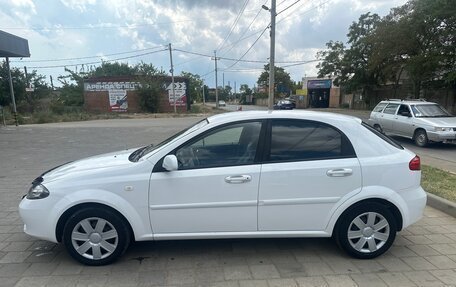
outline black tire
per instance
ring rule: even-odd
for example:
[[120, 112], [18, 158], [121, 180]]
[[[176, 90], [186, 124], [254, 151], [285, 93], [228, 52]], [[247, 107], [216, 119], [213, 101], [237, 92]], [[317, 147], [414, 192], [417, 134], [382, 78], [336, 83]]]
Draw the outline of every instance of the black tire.
[[420, 147], [424, 147], [428, 145], [429, 142], [426, 131], [421, 129], [420, 129], [416, 131], [414, 137], [415, 144]]
[[376, 124], [374, 126], [374, 130], [375, 128], [378, 132], [383, 133], [383, 131], [380, 125]]
[[[397, 229], [396, 222], [391, 212], [381, 204], [375, 203], [364, 203], [354, 207], [343, 214], [336, 227], [335, 234], [335, 238], [339, 246], [350, 255], [356, 258], [363, 259], [370, 259], [379, 256], [388, 250], [391, 246], [396, 236]], [[365, 225], [364, 229], [359, 228], [354, 220], [360, 219]], [[368, 218], [372, 215], [373, 221], [369, 223]], [[348, 237], [350, 232], [351, 238]]]
[[129, 245], [131, 236], [129, 229], [123, 218], [111, 210], [100, 208], [88, 207], [75, 212], [66, 222], [63, 233], [63, 242], [69, 254], [78, 261], [86, 265], [99, 266], [112, 263], [124, 253]]

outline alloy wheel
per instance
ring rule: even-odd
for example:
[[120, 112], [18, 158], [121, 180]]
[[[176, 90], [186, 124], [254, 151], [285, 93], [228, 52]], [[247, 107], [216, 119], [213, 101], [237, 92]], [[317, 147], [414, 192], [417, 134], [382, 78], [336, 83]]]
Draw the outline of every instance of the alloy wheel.
[[349, 225], [347, 232], [347, 237], [350, 244], [356, 251], [363, 253], [371, 253], [376, 251], [383, 247], [387, 241], [390, 235], [390, 225], [384, 216], [376, 212], [367, 212], [362, 214], [361, 214], [354, 218]]
[[98, 260], [103, 259], [111, 255], [116, 250], [119, 243], [119, 236], [117, 231], [111, 223], [104, 219], [96, 217], [90, 217], [82, 220], [76, 224], [71, 233], [71, 241], [73, 246], [77, 253], [86, 258], [94, 260]]

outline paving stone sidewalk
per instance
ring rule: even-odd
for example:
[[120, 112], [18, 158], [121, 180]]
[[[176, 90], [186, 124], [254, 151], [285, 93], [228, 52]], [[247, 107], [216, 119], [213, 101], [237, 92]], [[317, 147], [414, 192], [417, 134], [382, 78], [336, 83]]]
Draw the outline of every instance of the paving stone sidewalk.
[[240, 286], [456, 286], [456, 219], [430, 207], [426, 208], [424, 218], [398, 235], [390, 252], [374, 260], [356, 260], [345, 255], [331, 239], [256, 239], [222, 240], [169, 241], [134, 243], [119, 261], [109, 266], [91, 267], [81, 265], [71, 259], [62, 246], [28, 237], [22, 230], [22, 224], [17, 211], [18, 203], [34, 178], [44, 171], [58, 164], [88, 156], [146, 144], [151, 142], [158, 143], [174, 132], [195, 122], [200, 118], [117, 120], [25, 126], [17, 128], [0, 129], [0, 286]]

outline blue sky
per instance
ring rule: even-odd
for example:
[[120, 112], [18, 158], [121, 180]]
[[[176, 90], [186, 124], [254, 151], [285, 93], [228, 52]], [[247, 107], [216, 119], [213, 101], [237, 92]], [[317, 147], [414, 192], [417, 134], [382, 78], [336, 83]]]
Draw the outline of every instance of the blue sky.
[[[234, 81], [238, 87], [244, 83], [253, 86], [269, 56], [269, 32], [266, 28], [270, 20], [269, 12], [260, 8], [264, 4], [270, 7], [270, 0], [137, 0], [133, 1], [121, 0], [0, 0], [0, 29], [29, 40], [31, 58], [11, 59], [13, 66], [37, 70], [41, 74], [56, 77], [65, 73], [63, 66], [73, 70], [97, 64], [102, 60], [124, 59], [118, 61], [134, 65], [142, 60], [166, 71], [170, 69], [169, 53], [164, 46], [172, 42], [175, 75], [183, 71], [195, 73], [204, 76], [205, 83], [211, 87], [215, 86], [214, 62], [210, 57], [217, 49], [217, 55], [223, 58], [218, 62], [220, 86], [224, 77], [226, 86], [229, 82], [234, 89]], [[404, 4], [405, 0], [297, 0], [277, 0], [276, 61], [289, 72], [293, 80], [298, 81], [304, 76], [315, 76], [317, 71], [315, 62], [296, 65], [300, 61], [312, 61], [329, 40], [346, 40], [348, 26], [363, 13], [370, 12], [386, 15], [391, 8]], [[240, 62], [233, 61], [242, 58]], [[283, 10], [293, 4], [289, 9]]]

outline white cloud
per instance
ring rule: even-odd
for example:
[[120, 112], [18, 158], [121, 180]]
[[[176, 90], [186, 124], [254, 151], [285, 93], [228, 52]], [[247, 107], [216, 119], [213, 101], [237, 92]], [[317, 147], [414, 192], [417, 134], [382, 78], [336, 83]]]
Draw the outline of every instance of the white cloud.
[[[6, 31], [29, 39], [32, 56], [30, 60], [81, 57], [96, 55], [101, 56], [114, 53], [155, 47], [172, 43], [174, 48], [210, 55], [217, 49], [227, 36], [244, 1], [234, 0], [215, 1], [211, 0], [61, 0], [38, 1], [26, 0], [0, 0], [0, 27], [38, 28], [45, 27], [46, 29], [25, 30], [15, 29]], [[325, 43], [331, 40], [345, 40], [350, 23], [357, 20], [360, 14], [370, 11], [384, 16], [393, 7], [404, 4], [406, 0], [320, 0], [316, 1], [301, 1], [277, 16], [276, 45], [276, 61], [293, 61], [314, 59], [317, 51], [324, 48]], [[266, 0], [250, 0], [244, 12], [218, 55], [230, 58], [240, 58], [250, 47], [270, 21], [270, 13], [260, 8]], [[214, 69], [214, 62], [208, 57], [197, 56], [174, 51], [176, 74], [183, 70], [202, 75]], [[251, 69], [261, 69], [264, 63], [251, 63], [239, 62], [231, 70], [249, 69], [249, 71], [225, 72], [225, 81], [237, 82], [238, 86], [244, 82], [253, 87], [260, 72], [252, 72]], [[243, 59], [267, 61], [269, 55], [269, 29]], [[169, 70], [169, 53], [163, 52], [127, 60], [132, 64], [141, 60], [152, 63], [158, 67]], [[298, 80], [305, 74], [310, 75], [316, 74], [315, 62], [310, 64], [287, 67], [293, 79]], [[41, 69], [40, 73], [58, 75], [63, 69]], [[233, 61], [221, 60], [218, 65], [221, 71], [233, 64]], [[279, 12], [296, 1], [288, 0], [277, 7]], [[213, 85], [213, 74], [208, 74], [206, 78], [209, 84]], [[261, 12], [253, 23], [251, 22], [259, 10]], [[84, 61], [73, 61], [72, 65]], [[239, 38], [250, 37], [238, 42]]]
[[96, 0], [60, 0], [62, 4], [63, 4], [67, 7], [73, 10], [77, 10], [81, 13], [85, 12], [88, 8], [88, 6], [92, 6], [96, 4]]

